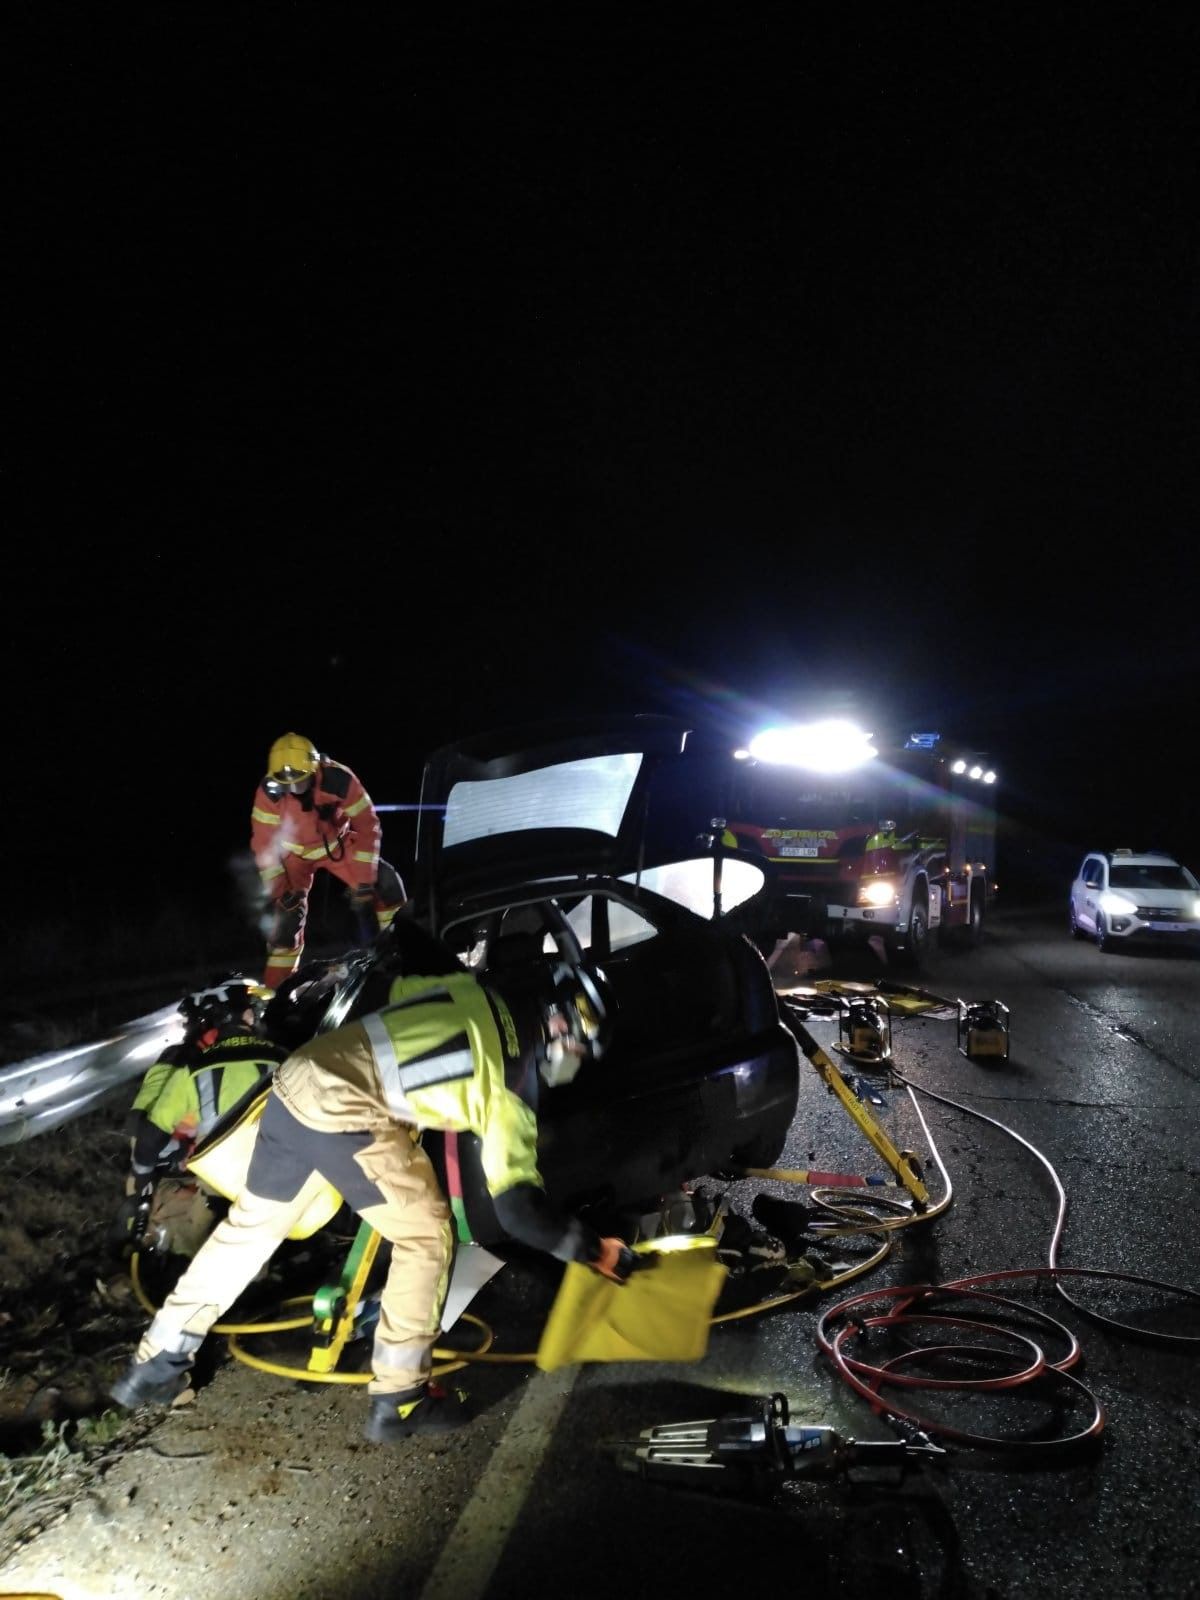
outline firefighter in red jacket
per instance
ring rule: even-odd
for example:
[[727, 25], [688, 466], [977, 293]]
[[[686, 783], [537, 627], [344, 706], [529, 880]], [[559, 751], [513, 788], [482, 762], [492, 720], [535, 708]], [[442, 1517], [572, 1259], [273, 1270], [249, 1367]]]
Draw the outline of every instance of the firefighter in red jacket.
[[265, 927], [268, 950], [263, 984], [274, 989], [298, 967], [303, 951], [309, 889], [318, 870], [328, 871], [346, 885], [360, 940], [367, 944], [390, 923], [406, 897], [403, 882], [390, 864], [380, 859], [381, 828], [378, 816], [362, 783], [351, 769], [319, 753], [309, 739], [291, 731], [275, 741], [269, 752], [267, 771], [257, 790], [252, 810], [251, 847], [269, 906]]

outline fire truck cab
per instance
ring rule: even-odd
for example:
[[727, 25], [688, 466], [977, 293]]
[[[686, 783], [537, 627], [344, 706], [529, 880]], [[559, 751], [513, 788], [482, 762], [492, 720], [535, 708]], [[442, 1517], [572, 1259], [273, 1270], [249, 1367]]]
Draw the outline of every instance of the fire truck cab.
[[995, 771], [983, 754], [945, 742], [938, 733], [919, 733], [879, 748], [850, 724], [824, 723], [756, 739], [735, 764], [722, 840], [724, 847], [758, 855], [771, 864], [764, 935], [775, 939], [794, 932], [834, 944], [882, 939], [887, 955], [902, 965], [921, 967], [934, 939], [957, 939], [971, 947], [980, 941], [992, 893], [995, 870]]

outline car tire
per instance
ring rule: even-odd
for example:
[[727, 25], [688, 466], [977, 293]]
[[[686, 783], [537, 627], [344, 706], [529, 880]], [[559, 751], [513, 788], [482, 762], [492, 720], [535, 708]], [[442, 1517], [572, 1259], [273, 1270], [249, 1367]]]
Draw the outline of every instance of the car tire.
[[1084, 932], [1080, 927], [1077, 920], [1075, 909], [1072, 902], [1069, 907], [1069, 928], [1071, 936], [1077, 940], [1082, 940], [1085, 936]]
[[1095, 940], [1098, 951], [1105, 953], [1111, 953], [1113, 948], [1112, 941], [1107, 929], [1106, 921], [1103, 913], [1098, 912], [1096, 919], [1096, 931]]
[[777, 1135], [760, 1135], [732, 1151], [730, 1166], [734, 1169], [747, 1168], [770, 1169], [776, 1166], [783, 1152], [787, 1137], [781, 1138]]

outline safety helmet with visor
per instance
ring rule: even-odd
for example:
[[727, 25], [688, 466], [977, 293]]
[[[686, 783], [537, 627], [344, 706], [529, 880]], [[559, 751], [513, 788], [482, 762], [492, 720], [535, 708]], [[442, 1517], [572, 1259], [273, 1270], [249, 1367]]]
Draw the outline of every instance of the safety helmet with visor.
[[184, 996], [178, 1009], [189, 1033], [204, 1032], [210, 1029], [246, 1023], [248, 1012], [256, 1023], [266, 1002], [273, 996], [273, 991], [241, 976], [235, 976]]
[[297, 794], [304, 792], [310, 785], [320, 762], [319, 752], [308, 738], [290, 731], [275, 741], [268, 752], [267, 782], [271, 788], [281, 792]]

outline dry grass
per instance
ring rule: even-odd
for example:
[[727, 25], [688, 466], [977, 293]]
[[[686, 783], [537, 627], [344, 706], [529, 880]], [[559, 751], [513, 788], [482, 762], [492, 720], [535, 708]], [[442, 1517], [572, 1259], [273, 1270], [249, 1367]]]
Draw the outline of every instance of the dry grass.
[[0, 1530], [18, 1509], [35, 1499], [41, 1500], [73, 1487], [76, 1472], [71, 1450], [64, 1437], [68, 1424], [43, 1423], [41, 1447], [15, 1459], [0, 1454]]
[[82, 1492], [87, 1494], [127, 1449], [134, 1448], [153, 1426], [153, 1421], [135, 1420], [110, 1410], [96, 1418], [78, 1422], [44, 1422], [39, 1446], [15, 1458], [0, 1453], [0, 1570], [18, 1549], [64, 1515]]

